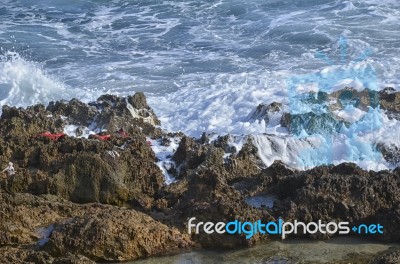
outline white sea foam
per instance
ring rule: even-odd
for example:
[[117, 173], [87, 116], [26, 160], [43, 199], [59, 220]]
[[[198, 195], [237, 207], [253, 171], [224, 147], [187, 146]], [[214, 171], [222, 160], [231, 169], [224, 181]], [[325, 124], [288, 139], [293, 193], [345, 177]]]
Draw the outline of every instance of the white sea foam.
[[[311, 106], [299, 105], [299, 110], [290, 101], [294, 91], [289, 90], [287, 80], [294, 76], [317, 76], [311, 82], [297, 83], [295, 93], [324, 91], [333, 92], [348, 86], [360, 90], [366, 87], [377, 90], [389, 85], [398, 88], [400, 64], [398, 38], [399, 2], [395, 0], [369, 0], [357, 2], [345, 0], [327, 2], [320, 4], [309, 1], [287, 3], [276, 1], [248, 1], [244, 3], [225, 1], [187, 1], [183, 2], [169, 1], [153, 3], [121, 1], [96, 2], [82, 1], [67, 5], [56, 2], [41, 1], [33, 3], [4, 1], [0, 26], [1, 56], [0, 63], [0, 105], [8, 104], [22, 106], [75, 97], [87, 102], [104, 93], [127, 95], [139, 90], [147, 93], [149, 103], [161, 120], [163, 128], [172, 131], [181, 131], [196, 138], [203, 132], [233, 135], [238, 138], [250, 135], [262, 138], [271, 133], [279, 148], [270, 150], [271, 144], [258, 139], [266, 149], [260, 154], [267, 165], [279, 156], [294, 167], [303, 168], [321, 163], [304, 159], [294, 164], [295, 156], [300, 157], [299, 148], [308, 144], [307, 136], [314, 145], [327, 139], [316, 135], [306, 135], [302, 138], [292, 137], [279, 123], [282, 112], [269, 116], [269, 122], [248, 119], [249, 114], [261, 103], [281, 102], [286, 111], [303, 113], [312, 110]], [[336, 155], [332, 162], [353, 161], [367, 168], [380, 168], [391, 166], [381, 161], [377, 151], [360, 143], [364, 141], [373, 146], [379, 142], [396, 146], [400, 141], [393, 133], [398, 126], [396, 122], [378, 114], [379, 128], [367, 133], [361, 120], [374, 116], [355, 108], [346, 108], [335, 111], [337, 116], [356, 125], [334, 137], [343, 142], [335, 147]], [[332, 149], [316, 149], [315, 158], [326, 159]], [[344, 55], [338, 39], [345, 35], [348, 44]], [[73, 135], [76, 128], [72, 126], [66, 128], [67, 133]], [[325, 54], [326, 58], [316, 57], [317, 51]], [[18, 50], [12, 54], [6, 50]], [[317, 83], [317, 79], [326, 84]]]
[[247, 120], [248, 115], [260, 103], [287, 102], [287, 92], [285, 89], [284, 76], [280, 73], [267, 73], [245, 73], [236, 75], [224, 74], [213, 77], [213, 82], [215, 84], [210, 87], [190, 87], [190, 83], [176, 92], [168, 94], [162, 97], [149, 95], [149, 102], [156, 112], [162, 123], [164, 128], [173, 131], [181, 131], [193, 136], [200, 136], [202, 132], [222, 134], [245, 134], [262, 133], [266, 132], [265, 126], [257, 122], [252, 123]]
[[161, 144], [161, 139], [156, 140], [150, 139], [152, 138], [147, 138], [147, 141], [151, 143], [151, 147], [155, 154], [158, 160], [156, 163], [163, 173], [163, 174], [165, 178], [165, 182], [166, 184], [170, 184], [174, 182], [175, 180], [172, 175], [168, 174], [168, 170], [175, 166], [175, 162], [172, 159], [173, 154], [174, 154], [178, 147], [181, 140], [181, 138], [177, 137], [172, 137], [174, 138], [169, 138], [170, 142], [168, 145], [165, 145]]
[[333, 111], [333, 114], [348, 122], [353, 123], [360, 120], [361, 118], [365, 116], [366, 112], [362, 110], [351, 105], [347, 106], [345, 108], [341, 110], [337, 110]]
[[[284, 81], [291, 75], [276, 73], [226, 75], [214, 77], [213, 86], [205, 88], [195, 88], [185, 87], [164, 97], [150, 96], [149, 101], [159, 117], [165, 129], [173, 131], [182, 131], [190, 135], [198, 137], [203, 132], [221, 134], [232, 134], [244, 138], [248, 135], [252, 136], [257, 147], [259, 156], [266, 166], [270, 165], [276, 160], [281, 160], [291, 167], [304, 170], [323, 164], [337, 164], [343, 162], [354, 162], [366, 169], [380, 170], [394, 167], [384, 160], [382, 155], [376, 148], [376, 144], [385, 142], [384, 138], [389, 136], [393, 131], [393, 126], [397, 126], [397, 121], [390, 120], [378, 109], [367, 112], [352, 106], [347, 106], [343, 109], [335, 110], [333, 114], [346, 121], [352, 123], [349, 128], [344, 128], [338, 133], [326, 136], [322, 134], [309, 135], [305, 134], [299, 137], [288, 134], [287, 130], [280, 125], [281, 112], [269, 115], [271, 121], [267, 124], [262, 120], [249, 121], [248, 117], [258, 104], [263, 103], [282, 102], [286, 111], [299, 110], [288, 104], [290, 95]], [[362, 62], [344, 67], [331, 66], [323, 69], [321, 73], [315, 72], [316, 75], [325, 75], [336, 70], [343, 72], [353, 67], [363, 73], [368, 65]], [[330, 92], [334, 92], [350, 85], [358, 90], [364, 89], [365, 85], [358, 78], [342, 80], [331, 88]], [[312, 91], [319, 91], [318, 84], [314, 84]], [[302, 108], [300, 112], [312, 111], [308, 108]], [[304, 92], [311, 91], [303, 87]]]
[[1, 89], [0, 98], [0, 104], [1, 106], [5, 104], [20, 106], [26, 106], [34, 104], [38, 102], [45, 102], [57, 98], [62, 98], [62, 94], [66, 92], [66, 91], [62, 84], [48, 77], [38, 66], [33, 63], [28, 62], [23, 59], [16, 53], [7, 52], [5, 56], [0, 61], [0, 85]]
[[20, 57], [18, 53], [11, 52], [7, 52], [4, 56], [0, 57], [0, 107], [7, 104], [8, 105], [23, 107], [39, 103], [47, 104], [48, 102], [53, 100], [70, 99], [74, 97], [87, 100], [91, 96], [89, 91], [85, 91], [78, 89], [66, 88], [65, 85], [53, 77], [49, 75], [36, 63], [28, 61]]

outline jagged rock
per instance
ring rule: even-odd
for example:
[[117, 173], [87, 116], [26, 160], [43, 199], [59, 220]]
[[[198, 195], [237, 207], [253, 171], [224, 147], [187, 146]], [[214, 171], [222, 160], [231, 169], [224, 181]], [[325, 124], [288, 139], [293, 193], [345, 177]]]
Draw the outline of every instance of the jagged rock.
[[[78, 251], [92, 259], [106, 261], [128, 260], [170, 252], [191, 246], [190, 239], [176, 230], [168, 227], [135, 210], [101, 205], [77, 205], [86, 203], [97, 202], [137, 208], [147, 211], [153, 206], [166, 207], [169, 201], [157, 196], [164, 187], [164, 177], [155, 162], [156, 158], [143, 133], [157, 131], [154, 125], [160, 123], [146, 102], [144, 95], [140, 93], [133, 96], [124, 98], [108, 95], [102, 96], [95, 104], [87, 105], [77, 100], [51, 103], [46, 110], [43, 105], [17, 109], [4, 106], [1, 121], [2, 129], [0, 133], [0, 167], [12, 160], [17, 173], [1, 180], [0, 191], [0, 245], [12, 247], [6, 252], [21, 251], [22, 259], [39, 263], [86, 263], [87, 258], [79, 257]], [[73, 124], [85, 127], [94, 122], [111, 131], [121, 128], [128, 132], [129, 137], [113, 136], [107, 141], [65, 137], [55, 140], [37, 136], [44, 131], [56, 132], [61, 131], [66, 124]], [[44, 251], [37, 251], [38, 236], [37, 229], [51, 225], [57, 227], [49, 235]], [[107, 237], [102, 233], [102, 229], [107, 229]], [[123, 242], [124, 235], [128, 235], [127, 240]], [[19, 247], [27, 244], [27, 249]], [[93, 242], [99, 247], [93, 248]], [[70, 203], [62, 198], [76, 203]], [[93, 223], [88, 227], [87, 222]]]
[[212, 144], [202, 144], [189, 137], [183, 137], [178, 148], [173, 157], [173, 160], [177, 163], [179, 174], [175, 175], [180, 179], [189, 175], [193, 169], [197, 168], [204, 163], [205, 159], [210, 151], [217, 151], [221, 150], [225, 153], [229, 153], [232, 155], [217, 165], [223, 165], [227, 173], [227, 176], [230, 182], [234, 182], [237, 179], [248, 178], [258, 174], [260, 170], [257, 164], [257, 148], [252, 144], [250, 136], [245, 144], [244, 142], [242, 149], [239, 151], [234, 147], [229, 144], [230, 136], [227, 135], [218, 137]]
[[[166, 134], [156, 127], [159, 122], [147, 104], [143, 93], [138, 93], [133, 96], [122, 98], [107, 94], [87, 106], [77, 100], [54, 103], [46, 108], [42, 105], [21, 109], [5, 106], [0, 121], [0, 168], [12, 160], [17, 173], [0, 182], [0, 263], [17, 261], [13, 255], [20, 255], [24, 262], [51, 263], [90, 263], [94, 261], [123, 261], [167, 253], [198, 245], [210, 248], [232, 248], [252, 245], [268, 237], [256, 235], [248, 241], [244, 235], [210, 235], [202, 233], [190, 237], [186, 235], [188, 218], [197, 217], [196, 221], [273, 221], [281, 216], [286, 220], [312, 221], [319, 220], [345, 220], [355, 224], [380, 222], [386, 229], [385, 235], [375, 238], [399, 243], [400, 234], [396, 225], [400, 222], [399, 171], [366, 172], [353, 164], [343, 164], [335, 166], [322, 166], [303, 172], [292, 170], [277, 161], [267, 168], [261, 169], [257, 149], [249, 136], [241, 149], [232, 148], [231, 136], [222, 136], [210, 143], [206, 134], [198, 140], [179, 134]], [[129, 138], [113, 137], [108, 141], [66, 137], [55, 141], [36, 136], [44, 131], [58, 132], [67, 124], [75, 124], [84, 127], [94, 122], [112, 132], [122, 127], [129, 134]], [[164, 185], [163, 175], [155, 163], [156, 158], [145, 137], [152, 136], [166, 146], [170, 143], [168, 138], [174, 136], [182, 137], [179, 147], [173, 156], [177, 169], [174, 175], [179, 180], [168, 186]], [[282, 125], [297, 133], [303, 124], [309, 133], [326, 126], [337, 127], [341, 121], [328, 116], [319, 117], [309, 113], [301, 116], [283, 114]], [[261, 192], [275, 195], [277, 199], [273, 208], [254, 208], [246, 203], [246, 196]], [[327, 94], [319, 94], [306, 100], [326, 100]], [[45, 238], [37, 231], [44, 228], [49, 231]], [[274, 105], [265, 111], [278, 111], [280, 105]], [[359, 106], [371, 103], [361, 98]], [[41, 238], [45, 240], [44, 246], [38, 243]], [[318, 118], [323, 118], [332, 123], [325, 123]]]
[[28, 248], [17, 248], [6, 246], [8, 247], [0, 247], [0, 259], [1, 263], [26, 264], [26, 263], [45, 264], [95, 264], [95, 262], [81, 255], [76, 255], [68, 253], [64, 256], [59, 258], [55, 258], [50, 255], [47, 252]]
[[257, 154], [258, 150], [252, 142], [251, 137], [249, 137], [246, 143], [244, 143], [240, 151], [236, 155], [232, 155], [226, 159], [226, 164], [225, 168], [227, 171], [227, 177], [229, 184], [234, 183], [238, 181], [254, 177], [260, 173], [260, 168], [258, 165]]
[[138, 134], [126, 141], [123, 149], [113, 147], [122, 145], [118, 140], [110, 142], [71, 138], [67, 138], [59, 142], [45, 142], [35, 139], [29, 139], [18, 143], [26, 145], [25, 150], [18, 144], [9, 146], [12, 154], [9, 158], [14, 161], [17, 172], [8, 183], [8, 190], [15, 192], [26, 192], [34, 194], [42, 194], [51, 193], [79, 203], [98, 202], [119, 205], [129, 203], [148, 208], [151, 207], [154, 195], [164, 185], [164, 177], [155, 162], [155, 156], [143, 135]]
[[369, 264], [396, 264], [400, 263], [400, 250], [396, 250], [390, 249], [381, 256], [374, 258], [371, 262], [370, 260]]
[[188, 170], [194, 169], [200, 165], [204, 160], [206, 155], [205, 153], [207, 148], [208, 147], [198, 143], [192, 138], [184, 136], [181, 140], [178, 148], [174, 154], [172, 158], [177, 164], [177, 169], [179, 173], [175, 176], [179, 179], [185, 176]]
[[390, 145], [382, 143], [378, 143], [377, 145], [377, 149], [381, 152], [385, 160], [392, 164], [396, 165], [399, 164], [400, 160], [400, 152], [397, 146], [395, 145]]
[[89, 126], [93, 121], [97, 114], [97, 110], [96, 107], [91, 106], [84, 103], [76, 99], [73, 99], [69, 101], [64, 101], [50, 102], [46, 109], [46, 110], [50, 112], [56, 116], [63, 116], [68, 118], [70, 123], [81, 126]]
[[152, 110], [148, 105], [145, 97], [143, 93], [139, 92], [134, 95], [123, 98], [111, 95], [104, 95], [98, 98], [97, 102], [91, 104], [95, 105], [100, 111], [94, 121], [100, 126], [109, 131], [115, 131], [121, 128], [128, 130], [134, 126], [140, 126], [145, 134], [153, 135], [160, 134], [159, 130], [155, 129], [155, 126], [160, 124], [160, 122]]
[[[92, 263], [87, 258], [100, 261], [113, 261], [132, 260], [142, 257], [177, 251], [192, 245], [189, 237], [154, 220], [149, 216], [135, 210], [106, 205], [96, 204], [78, 205], [52, 195], [38, 196], [27, 194], [16, 194], [12, 195], [0, 193], [0, 216], [2, 220], [0, 224], [0, 252], [4, 252], [0, 257], [1, 263], [10, 263], [1, 259], [12, 261], [13, 252], [19, 252], [22, 260], [38, 263], [68, 263], [68, 259], [74, 259], [78, 261], [71, 263]], [[45, 227], [53, 225], [55, 230], [50, 230], [43, 247], [38, 248], [39, 240], [44, 238], [38, 233], [38, 228]]]
[[70, 252], [81, 254], [97, 261], [124, 261], [156, 255], [162, 254], [165, 252], [175, 252], [188, 247], [192, 244], [188, 235], [183, 235], [176, 229], [171, 229], [148, 216], [142, 213], [126, 209], [117, 209], [114, 207], [97, 207], [93, 206], [88, 209], [83, 217], [74, 218], [66, 223], [58, 226], [53, 232], [48, 243], [45, 245], [45, 250], [56, 256], [62, 256]]
[[275, 208], [276, 214], [281, 216], [286, 220], [297, 220], [306, 222], [322, 220], [323, 221], [348, 221], [352, 224], [382, 223], [385, 229], [391, 232], [386, 232], [382, 235], [376, 235], [372, 238], [388, 241], [399, 241], [400, 234], [397, 230], [398, 216], [399, 212], [397, 208], [400, 198], [397, 194], [400, 192], [399, 177], [398, 171], [391, 173], [387, 171], [375, 172], [372, 171], [368, 172], [361, 169], [353, 164], [344, 163], [337, 166], [320, 166], [308, 171], [294, 173], [286, 177], [279, 177], [276, 185], [269, 188], [269, 191], [275, 193], [278, 197], [280, 201], [280, 205]]
[[[151, 112], [145, 100], [144, 94], [138, 94], [126, 99], [108, 95], [103, 96], [98, 100], [103, 102], [101, 114], [95, 106], [89, 106], [75, 99], [68, 102], [60, 102], [50, 103], [47, 109], [42, 105], [33, 106], [26, 109], [4, 106], [0, 124], [2, 128], [0, 132], [0, 168], [4, 167], [9, 161], [13, 161], [17, 173], [7, 182], [6, 190], [13, 192], [26, 192], [34, 194], [54, 194], [78, 203], [97, 202], [119, 205], [131, 205], [149, 208], [153, 205], [155, 195], [164, 184], [164, 178], [161, 171], [155, 163], [155, 156], [144, 135], [141, 121], [133, 122], [133, 118], [126, 106], [126, 101], [130, 101], [136, 106], [144, 107], [145, 110]], [[101, 124], [97, 118], [103, 115], [111, 115], [111, 119], [107, 120], [113, 128], [121, 127], [123, 123], [128, 125], [129, 138], [123, 138], [115, 136], [109, 141], [93, 140], [66, 137], [54, 141], [37, 135], [45, 131], [62, 131], [64, 125], [71, 122], [76, 124], [87, 125], [95, 120]]]
[[281, 118], [280, 123], [281, 126], [287, 128], [290, 132], [291, 124], [291, 119], [292, 115], [289, 113], [285, 113], [287, 112], [283, 113]]
[[281, 103], [274, 102], [268, 105], [264, 104], [262, 104], [258, 105], [256, 109], [250, 114], [250, 118], [248, 118], [252, 121], [258, 120], [259, 121], [264, 120], [267, 125], [269, 121], [269, 117], [268, 115], [269, 113], [273, 113], [281, 111], [282, 105]]
[[151, 110], [151, 109], [147, 103], [147, 100], [143, 92], [137, 92], [132, 96], [128, 96], [128, 98], [127, 100], [134, 108], [139, 109], [144, 109]]
[[231, 181], [230, 182], [232, 186], [246, 196], [251, 196], [256, 194], [261, 193], [265, 194], [266, 189], [268, 193], [279, 181], [281, 179], [293, 174], [297, 171], [289, 168], [284, 164], [281, 161], [277, 160], [270, 166], [261, 170], [258, 174], [252, 175], [249, 177], [239, 177]]
[[295, 114], [285, 113], [282, 115], [280, 123], [282, 127], [286, 127], [290, 133], [298, 135], [304, 130], [307, 134], [324, 133], [331, 133], [339, 131], [343, 126], [343, 125], [347, 125], [347, 122], [339, 119], [334, 118], [331, 113], [321, 113], [319, 114], [312, 112], [301, 114]]
[[[159, 221], [166, 221], [182, 228], [186, 228], [186, 221], [182, 222], [182, 219], [187, 219], [195, 216], [197, 222], [203, 221], [226, 222], [237, 219], [243, 221], [255, 221], [260, 219], [267, 220], [272, 219], [268, 212], [255, 209], [246, 204], [244, 195], [228, 184], [228, 179], [231, 177], [223, 158], [224, 152], [222, 148], [210, 146], [206, 148], [201, 147], [199, 143], [196, 144], [192, 139], [188, 138], [180, 145], [181, 149], [177, 157], [177, 161], [184, 162], [190, 161], [194, 157], [192, 152], [198, 155], [195, 157], [196, 163], [191, 162], [191, 167], [188, 166], [183, 179], [179, 182], [171, 184], [167, 189], [164, 194], [169, 203], [172, 208], [163, 212], [172, 213], [172, 219], [167, 217]], [[249, 240], [243, 235], [212, 234], [210, 235], [203, 232], [192, 238], [204, 247], [233, 248], [240, 246], [249, 246], [266, 237], [258, 234]], [[245, 147], [239, 158], [246, 160], [246, 155], [254, 155], [252, 147]], [[253, 173], [250, 171], [242, 170], [241, 173]], [[240, 177], [246, 177], [241, 174]]]
[[209, 139], [210, 140], [208, 136], [205, 132], [203, 132], [201, 137], [200, 138], [199, 143], [204, 144], [205, 144], [209, 143]]
[[55, 132], [62, 131], [65, 123], [61, 116], [53, 117], [50, 112], [46, 111], [44, 105], [40, 105], [33, 106], [26, 109], [6, 106], [3, 106], [2, 111], [2, 115], [0, 121], [0, 136], [8, 142], [11, 138], [25, 138], [34, 137], [41, 133], [46, 131]]
[[231, 145], [229, 141], [232, 136], [228, 135], [223, 135], [225, 136], [218, 136], [218, 137], [213, 143], [214, 146], [223, 149], [225, 153], [232, 153], [236, 154], [238, 151], [235, 147]]
[[148, 105], [144, 94], [139, 92], [132, 96], [124, 97], [120, 97], [112, 95], [102, 95], [95, 103], [86, 104], [76, 99], [65, 101], [50, 102], [47, 108], [40, 104], [26, 109], [6, 106], [3, 106], [2, 115], [0, 122], [2, 129], [1, 133], [3, 136], [12, 135], [19, 135], [27, 137], [31, 137], [46, 131], [54, 132], [63, 131], [65, 125], [70, 124], [80, 126], [84, 126], [97, 125], [97, 127], [113, 132], [122, 128], [126, 131], [137, 128], [140, 128], [145, 135], [160, 135], [161, 131], [155, 127], [161, 123]]
[[391, 118], [399, 119], [400, 117], [400, 92], [396, 91], [394, 88], [390, 87], [386, 87], [385, 89], [379, 92], [380, 101], [380, 105], [381, 109], [386, 110], [387, 115]]
[[42, 263], [44, 264], [53, 263], [53, 259], [48, 253], [41, 251], [36, 251], [32, 249], [23, 249], [6, 246], [7, 247], [0, 247], [0, 259], [1, 263], [16, 263], [14, 264], [21, 263], [19, 264], [26, 263]]
[[375, 108], [380, 104], [380, 94], [376, 91], [368, 89], [364, 89], [360, 91], [358, 91], [351, 87], [345, 87], [345, 88], [329, 94], [329, 100], [336, 102], [329, 105], [331, 112], [339, 109], [343, 109], [345, 105], [351, 104], [355, 107], [367, 112], [370, 108], [368, 107]]

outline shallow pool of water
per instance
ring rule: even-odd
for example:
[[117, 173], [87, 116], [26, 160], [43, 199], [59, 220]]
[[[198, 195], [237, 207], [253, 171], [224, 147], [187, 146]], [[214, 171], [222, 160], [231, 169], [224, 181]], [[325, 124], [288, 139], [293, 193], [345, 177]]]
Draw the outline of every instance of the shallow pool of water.
[[246, 198], [246, 203], [251, 206], [256, 208], [260, 208], [264, 207], [272, 209], [274, 205], [275, 200], [276, 202], [276, 197], [272, 195], [264, 194], [256, 194], [258, 195], [251, 196]]
[[275, 241], [259, 245], [251, 248], [245, 249], [226, 251], [222, 251], [199, 250], [166, 257], [151, 258], [129, 263], [134, 264], [158, 264], [162, 263], [181, 264], [214, 263], [227, 263], [276, 264], [313, 263], [317, 264], [326, 263], [366, 263], [378, 253], [386, 250], [392, 247], [399, 247], [399, 245], [374, 243], [370, 241], [351, 238], [336, 238], [326, 241], [293, 240], [285, 241]]

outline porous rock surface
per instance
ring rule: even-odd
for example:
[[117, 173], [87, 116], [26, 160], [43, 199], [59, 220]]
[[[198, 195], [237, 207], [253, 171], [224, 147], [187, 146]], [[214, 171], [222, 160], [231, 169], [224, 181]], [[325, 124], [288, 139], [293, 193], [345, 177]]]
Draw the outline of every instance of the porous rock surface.
[[[234, 248], [252, 245], [275, 237], [257, 234], [247, 240], [244, 234], [237, 235], [219, 234], [188, 234], [187, 220], [196, 216], [196, 222], [261, 221], [275, 221], [280, 217], [286, 220], [313, 221], [348, 221], [353, 224], [364, 223], [381, 223], [385, 229], [384, 234], [368, 237], [387, 242], [400, 242], [400, 234], [397, 227], [400, 222], [400, 170], [375, 172], [365, 171], [353, 164], [342, 164], [335, 166], [322, 166], [306, 171], [297, 171], [289, 168], [279, 161], [266, 168], [257, 156], [257, 150], [249, 135], [240, 150], [229, 145], [230, 135], [220, 136], [211, 142], [205, 133], [199, 140], [178, 133], [173, 135], [158, 128], [159, 121], [147, 103], [142, 92], [124, 98], [106, 94], [94, 102], [86, 104], [76, 100], [50, 103], [47, 107], [37, 104], [26, 109], [4, 106], [0, 121], [0, 163], [1, 169], [12, 161], [17, 173], [12, 176], [1, 175], [0, 198], [0, 263], [71, 263], [118, 262], [171, 253], [198, 247], [213, 248]], [[169, 185], [165, 184], [163, 173], [156, 164], [157, 158], [146, 139], [150, 137], [168, 146], [168, 138], [179, 137], [181, 142], [171, 158], [175, 165], [167, 171], [177, 180]], [[246, 197], [261, 193], [275, 195], [274, 208], [255, 208], [246, 203]], [[105, 129], [111, 136], [110, 140], [80, 138], [81, 132], [93, 126]], [[76, 137], [64, 137], [54, 140], [39, 135], [46, 131], [60, 133], [66, 125], [77, 125]], [[269, 120], [261, 115], [282, 110], [278, 103], [272, 107], [260, 107], [257, 119]], [[385, 109], [396, 109], [396, 103], [391, 102], [393, 96], [387, 94]], [[121, 129], [130, 136], [122, 136], [115, 132]], [[306, 236], [310, 238], [329, 238], [318, 236]]]

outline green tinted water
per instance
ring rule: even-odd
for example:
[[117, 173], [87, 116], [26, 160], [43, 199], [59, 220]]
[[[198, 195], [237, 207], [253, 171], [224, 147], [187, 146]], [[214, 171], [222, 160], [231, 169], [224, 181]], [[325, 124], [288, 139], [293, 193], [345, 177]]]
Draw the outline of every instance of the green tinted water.
[[216, 263], [232, 263], [271, 264], [318, 263], [366, 263], [370, 260], [377, 254], [386, 250], [392, 247], [399, 247], [399, 245], [389, 244], [380, 244], [369, 241], [350, 238], [337, 238], [327, 241], [312, 241], [304, 240], [276, 241], [263, 244], [252, 248], [228, 251], [219, 251], [201, 250], [178, 254], [178, 255], [154, 258], [131, 262], [131, 264], [158, 264], [162, 263], [181, 264]]

